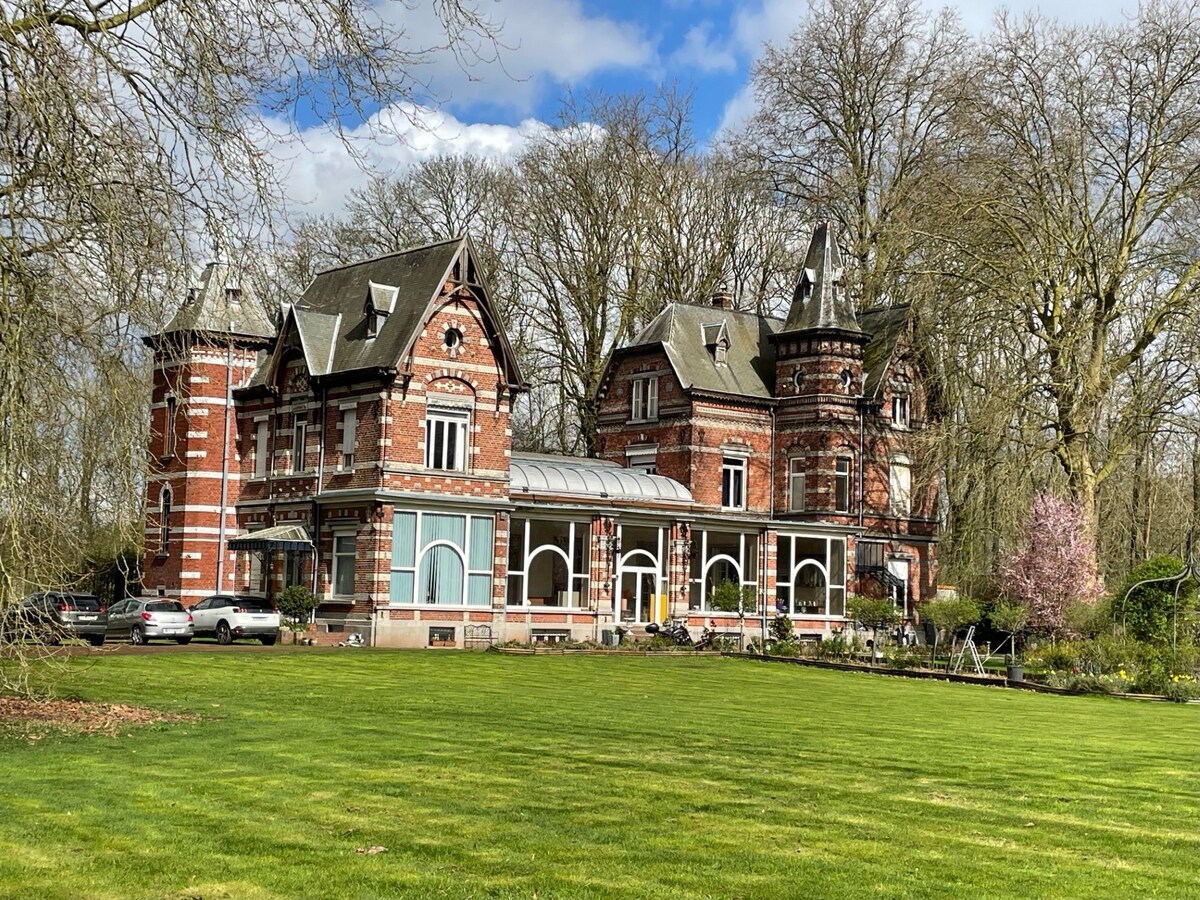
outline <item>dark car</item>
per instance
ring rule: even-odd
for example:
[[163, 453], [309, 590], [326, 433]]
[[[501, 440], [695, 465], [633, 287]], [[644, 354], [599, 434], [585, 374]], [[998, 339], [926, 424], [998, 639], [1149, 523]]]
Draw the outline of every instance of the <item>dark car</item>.
[[92, 594], [60, 592], [40, 592], [25, 598], [4, 615], [3, 629], [5, 640], [35, 640], [49, 644], [57, 644], [69, 636], [84, 639], [94, 646], [101, 646], [105, 640], [107, 616], [98, 598]]

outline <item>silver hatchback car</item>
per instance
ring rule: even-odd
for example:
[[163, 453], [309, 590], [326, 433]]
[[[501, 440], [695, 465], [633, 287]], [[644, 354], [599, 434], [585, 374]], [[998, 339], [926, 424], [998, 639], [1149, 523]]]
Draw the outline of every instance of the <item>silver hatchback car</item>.
[[128, 637], [131, 643], [137, 645], [144, 644], [155, 638], [170, 639], [184, 645], [191, 641], [194, 633], [192, 616], [179, 601], [163, 598], [132, 598], [119, 602], [108, 609], [107, 632], [110, 637]]

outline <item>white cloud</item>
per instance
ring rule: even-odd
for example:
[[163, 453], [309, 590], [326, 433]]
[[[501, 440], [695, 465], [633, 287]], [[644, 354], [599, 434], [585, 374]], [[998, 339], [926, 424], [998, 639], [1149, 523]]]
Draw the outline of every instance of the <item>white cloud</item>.
[[706, 21], [689, 28], [683, 42], [672, 55], [671, 61], [676, 64], [688, 66], [704, 72], [731, 72], [737, 69], [737, 61], [730, 42], [720, 45], [714, 42], [711, 35], [712, 23]]
[[343, 134], [324, 124], [298, 132], [284, 132], [278, 122], [268, 123], [275, 135], [264, 139], [264, 151], [277, 161], [277, 170], [284, 187], [288, 215], [302, 215], [340, 214], [349, 192], [364, 185], [372, 174], [390, 174], [402, 171], [420, 160], [442, 153], [471, 154], [495, 160], [515, 155], [528, 139], [549, 127], [534, 119], [527, 119], [517, 126], [465, 123], [444, 112], [406, 105], [383, 109], [364, 124]]
[[[429, 86], [432, 99], [461, 111], [482, 104], [498, 106], [525, 114], [531, 111], [548, 88], [572, 84], [602, 71], [645, 68], [656, 60], [657, 46], [636, 24], [586, 13], [580, 0], [525, 0], [480, 7], [499, 26], [498, 47], [478, 46], [478, 61], [464, 69], [453, 52], [442, 52], [432, 57], [415, 74]], [[389, 4], [384, 15], [402, 16], [392, 24], [404, 29], [409, 47], [434, 47], [446, 40], [430, 3], [410, 10], [403, 4]]]

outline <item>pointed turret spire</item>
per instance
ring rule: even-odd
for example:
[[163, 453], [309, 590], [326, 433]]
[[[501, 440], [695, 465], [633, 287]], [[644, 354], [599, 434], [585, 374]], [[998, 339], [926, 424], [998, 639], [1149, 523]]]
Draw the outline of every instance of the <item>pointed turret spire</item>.
[[844, 290], [844, 271], [838, 246], [829, 221], [823, 221], [815, 228], [787, 318], [784, 332], [818, 329], [834, 329], [856, 332], [861, 331], [852, 305]]
[[229, 267], [221, 263], [213, 262], [207, 265], [198, 286], [188, 289], [185, 301], [164, 330], [164, 335], [176, 332], [198, 332], [268, 338], [274, 336], [275, 328], [252, 298], [244, 295]]

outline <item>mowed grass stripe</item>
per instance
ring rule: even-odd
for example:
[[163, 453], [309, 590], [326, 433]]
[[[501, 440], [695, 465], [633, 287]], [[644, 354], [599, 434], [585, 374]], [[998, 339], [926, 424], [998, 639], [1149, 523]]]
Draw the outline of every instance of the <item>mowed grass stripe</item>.
[[[145, 728], [117, 738], [53, 737], [31, 746], [11, 739], [1, 744], [0, 897], [709, 897], [1084, 898], [1200, 896], [1197, 755], [1200, 712], [1194, 707], [1046, 696], [711, 658], [589, 658], [374, 651], [316, 651], [311, 653], [115, 656], [80, 665], [66, 689], [83, 697], [199, 713], [203, 721]], [[376, 856], [354, 852], [375, 845], [389, 848]]]

